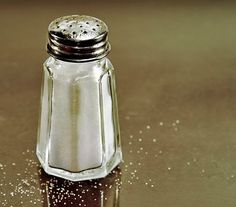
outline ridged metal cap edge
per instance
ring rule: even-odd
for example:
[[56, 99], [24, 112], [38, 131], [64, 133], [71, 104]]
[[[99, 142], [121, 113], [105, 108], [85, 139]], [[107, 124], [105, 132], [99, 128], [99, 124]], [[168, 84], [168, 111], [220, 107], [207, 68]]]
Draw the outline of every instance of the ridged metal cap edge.
[[64, 61], [75, 62], [86, 62], [95, 60], [100, 59], [104, 57], [108, 54], [111, 49], [111, 47], [108, 41], [108, 28], [104, 22], [96, 18], [90, 16], [80, 15], [72, 15], [58, 18], [51, 22], [48, 29], [48, 35], [47, 52], [53, 57]]

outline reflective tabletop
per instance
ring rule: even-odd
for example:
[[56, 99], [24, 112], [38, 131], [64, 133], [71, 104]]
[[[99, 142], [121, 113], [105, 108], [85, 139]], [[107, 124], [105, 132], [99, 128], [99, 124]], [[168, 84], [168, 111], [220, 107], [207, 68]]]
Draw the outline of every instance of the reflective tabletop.
[[[77, 1], [27, 2], [22, 1], [14, 2], [1, 1], [0, 10], [0, 74], [0, 206], [15, 207], [49, 207], [53, 206], [84, 207], [154, 207], [161, 206], [172, 207], [195, 206], [207, 207], [236, 206], [236, 200], [236, 65], [236, 31], [235, 26], [236, 4], [229, 1], [220, 2], [200, 1], [196, 2], [184, 1], [177, 3], [173, 1], [134, 1], [109, 2]], [[109, 57], [113, 62], [116, 72], [120, 123], [124, 162], [105, 178], [91, 181], [79, 182], [72, 182], [47, 175], [42, 169], [35, 155], [42, 74], [42, 65], [48, 56], [45, 50], [48, 23], [57, 17], [71, 14], [85, 14], [95, 16], [105, 21], [109, 25], [112, 48]]]

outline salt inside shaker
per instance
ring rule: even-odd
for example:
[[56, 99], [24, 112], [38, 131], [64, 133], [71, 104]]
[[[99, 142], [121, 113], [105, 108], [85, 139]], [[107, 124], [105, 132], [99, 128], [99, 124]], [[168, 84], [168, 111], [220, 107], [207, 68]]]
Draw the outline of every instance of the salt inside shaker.
[[121, 162], [122, 158], [118, 117], [114, 71], [112, 64], [106, 56], [110, 50], [110, 45], [108, 41], [108, 28], [104, 22], [94, 17], [82, 15], [74, 15], [70, 16], [65, 16], [52, 21], [48, 28], [48, 37], [47, 51], [50, 56], [44, 64], [44, 74], [41, 95], [41, 112], [38, 130], [37, 151], [37, 156], [44, 170], [49, 174], [74, 181], [86, 180], [104, 177]]

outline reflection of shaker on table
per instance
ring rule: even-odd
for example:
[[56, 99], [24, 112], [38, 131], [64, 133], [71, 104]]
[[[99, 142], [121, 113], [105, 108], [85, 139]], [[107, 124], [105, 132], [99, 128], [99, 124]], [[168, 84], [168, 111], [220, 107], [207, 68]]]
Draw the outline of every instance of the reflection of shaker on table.
[[89, 181], [77, 182], [73, 182], [66, 180], [54, 177], [48, 177], [43, 171], [40, 175], [40, 179], [41, 185], [40, 183], [42, 193], [43, 203], [45, 207], [54, 206], [60, 207], [61, 206], [67, 206], [76, 207], [80, 206], [95, 207], [119, 207], [120, 199], [121, 177], [121, 171], [117, 168], [111, 172], [106, 178]]

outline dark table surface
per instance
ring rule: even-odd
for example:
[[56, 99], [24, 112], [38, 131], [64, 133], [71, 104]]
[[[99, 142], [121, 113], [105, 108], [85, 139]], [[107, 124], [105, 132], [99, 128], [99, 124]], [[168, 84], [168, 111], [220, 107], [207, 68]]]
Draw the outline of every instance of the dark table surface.
[[[188, 206], [215, 207], [228, 206], [236, 206], [236, 37], [235, 21], [236, 15], [236, 4], [228, 2], [195, 2], [167, 3], [150, 1], [138, 2], [80, 2], [50, 2], [26, 3], [22, 0], [16, 3], [4, 1], [0, 6], [0, 175], [0, 206], [15, 207], [44, 206], [94, 207], [111, 206], [129, 207]], [[47, 57], [45, 49], [47, 26], [54, 18], [70, 14], [88, 14], [103, 19], [110, 27], [110, 41], [113, 47], [109, 57], [115, 66], [118, 91], [119, 111], [124, 159], [124, 163], [106, 178], [90, 182], [74, 183], [46, 175], [40, 167], [35, 155], [42, 69], [42, 64]]]

